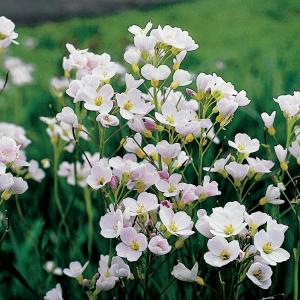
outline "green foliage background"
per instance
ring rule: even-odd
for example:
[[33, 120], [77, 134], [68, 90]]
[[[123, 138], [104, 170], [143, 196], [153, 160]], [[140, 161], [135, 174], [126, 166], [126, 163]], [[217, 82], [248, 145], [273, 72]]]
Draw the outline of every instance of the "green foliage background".
[[[45, 127], [39, 120], [40, 115], [53, 116], [49, 106], [54, 100], [49, 91], [49, 82], [51, 77], [63, 74], [61, 66], [62, 57], [66, 54], [65, 43], [69, 42], [80, 48], [88, 48], [93, 51], [110, 53], [114, 61], [123, 62], [122, 54], [125, 48], [131, 41], [127, 29], [130, 24], [144, 25], [149, 19], [156, 25], [170, 24], [187, 30], [201, 47], [189, 55], [183, 66], [196, 73], [203, 72], [215, 72], [226, 80], [232, 82], [238, 90], [245, 89], [252, 102], [250, 106], [238, 113], [227, 134], [240, 131], [263, 139], [263, 131], [260, 118], [260, 112], [273, 110], [277, 107], [271, 98], [300, 89], [300, 2], [296, 0], [279, 1], [244, 0], [202, 0], [173, 5], [159, 6], [147, 10], [139, 11], [132, 10], [96, 18], [84, 18], [58, 22], [51, 22], [31, 27], [22, 27], [17, 24], [20, 46], [12, 46], [9, 50], [9, 55], [21, 57], [24, 61], [35, 65], [34, 82], [25, 88], [7, 89], [0, 97], [0, 120], [14, 122], [25, 127], [32, 142], [28, 149], [28, 157], [39, 159], [52, 156], [51, 146], [45, 131]], [[59, 217], [54, 204], [52, 173], [48, 171], [47, 178], [40, 184], [31, 184], [30, 189], [17, 203], [13, 200], [8, 203], [8, 209], [11, 222], [10, 231], [0, 249], [8, 262], [0, 264], [0, 299], [34, 299], [32, 294], [12, 275], [11, 262], [40, 297], [58, 281], [62, 282], [65, 293], [65, 299], [83, 299], [81, 291], [67, 278], [55, 278], [44, 271], [42, 265], [48, 259], [55, 259], [60, 266], [66, 267], [71, 260], [85, 261], [87, 255], [86, 242], [87, 226], [84, 202], [80, 193], [66, 185], [63, 178], [60, 182], [60, 194], [65, 208], [74, 197], [74, 204], [67, 218], [71, 233], [71, 239], [66, 239], [63, 231], [58, 231]], [[294, 272], [295, 262], [292, 255], [289, 262], [282, 264], [273, 277], [274, 285], [270, 291], [263, 292], [253, 288], [249, 290], [245, 289], [243, 298], [259, 299], [263, 297], [284, 293], [284, 299], [292, 299], [294, 284]], [[89, 267], [90, 274], [95, 271], [100, 254], [106, 254], [108, 250], [99, 234], [98, 222], [100, 213], [103, 209], [102, 203], [94, 195], [94, 244], [92, 261], [93, 267]], [[165, 295], [164, 299], [195, 297], [196, 290], [190, 285], [175, 282]], [[287, 236], [285, 246], [290, 253], [298, 238], [297, 221], [291, 213], [280, 220], [290, 226]], [[156, 283], [152, 282], [153, 287], [158, 289], [167, 284], [170, 279], [171, 264], [163, 266]], [[206, 250], [204, 239], [196, 238], [191, 241], [197, 244], [199, 258]], [[36, 39], [38, 45], [33, 49], [23, 47], [24, 41], [29, 37]], [[190, 265], [187, 250], [179, 250], [179, 257]], [[231, 190], [222, 188], [223, 194], [230, 198], [234, 195]], [[284, 133], [284, 124], [282, 120], [278, 132]], [[210, 280], [217, 274], [209, 272], [206, 277]], [[218, 288], [218, 283], [210, 282], [213, 287]], [[114, 293], [104, 295], [111, 299]], [[258, 197], [262, 195], [262, 191], [257, 191]], [[279, 139], [283, 140], [284, 136], [279, 134]], [[294, 173], [300, 170], [295, 168]], [[279, 213], [273, 210], [274, 215]], [[207, 206], [213, 206], [214, 202]]]

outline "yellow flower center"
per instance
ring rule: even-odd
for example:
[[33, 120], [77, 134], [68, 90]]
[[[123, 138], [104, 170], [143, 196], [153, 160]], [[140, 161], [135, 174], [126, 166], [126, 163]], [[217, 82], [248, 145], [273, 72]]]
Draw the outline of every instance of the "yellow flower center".
[[172, 115], [168, 115], [166, 118], [166, 119], [170, 124], [174, 124], [174, 117]]
[[138, 251], [140, 247], [138, 243], [136, 241], [132, 241], [130, 244], [130, 248], [135, 251]]
[[146, 211], [145, 210], [144, 204], [138, 204], [136, 211], [137, 214], [142, 214]]
[[128, 111], [132, 110], [133, 106], [133, 104], [131, 100], [129, 100], [125, 102], [123, 106], [124, 109]]
[[112, 276], [112, 274], [108, 271], [107, 270], [104, 274], [104, 277], [108, 278]]
[[238, 144], [238, 148], [240, 151], [244, 151], [246, 149], [245, 145], [241, 144], [239, 146]]
[[137, 180], [135, 184], [135, 189], [140, 193], [144, 191], [145, 189], [145, 185], [143, 181], [141, 180]]
[[0, 33], [0, 40], [3, 40], [7, 38], [7, 35], [3, 34], [5, 33]]
[[176, 186], [175, 186], [172, 184], [170, 184], [168, 188], [168, 192], [170, 193], [174, 193], [176, 190]]
[[273, 251], [271, 242], [269, 242], [263, 245], [263, 249], [264, 253], [269, 254]]
[[229, 235], [233, 233], [234, 229], [232, 225], [230, 224], [231, 225], [226, 225], [224, 228], [224, 233], [227, 235]]
[[261, 270], [260, 269], [255, 271], [251, 274], [254, 276], [259, 280], [262, 280], [263, 278], [263, 274]]
[[223, 94], [222, 91], [219, 91], [217, 90], [212, 93], [213, 98], [216, 98], [214, 99], [219, 100], [223, 98]]
[[178, 228], [177, 229], [177, 225], [173, 222], [171, 222], [171, 224], [169, 226], [170, 231], [175, 232], [176, 232]]
[[99, 96], [94, 99], [94, 104], [97, 106], [101, 106], [103, 104], [104, 100], [102, 96]]
[[219, 257], [223, 260], [228, 260], [230, 257], [230, 253], [225, 249], [221, 251], [219, 256], [221, 256]]
[[105, 181], [105, 178], [102, 176], [98, 178], [97, 181], [97, 185], [104, 185]]

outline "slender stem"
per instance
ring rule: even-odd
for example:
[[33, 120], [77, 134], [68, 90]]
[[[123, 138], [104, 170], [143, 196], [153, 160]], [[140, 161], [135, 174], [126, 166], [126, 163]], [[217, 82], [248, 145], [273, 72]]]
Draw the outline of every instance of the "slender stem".
[[93, 235], [94, 231], [93, 224], [93, 211], [92, 207], [91, 198], [90, 192], [88, 188], [85, 188], [84, 191], [85, 205], [86, 203], [86, 209], [88, 220], [88, 250], [89, 260], [91, 259], [93, 242]]

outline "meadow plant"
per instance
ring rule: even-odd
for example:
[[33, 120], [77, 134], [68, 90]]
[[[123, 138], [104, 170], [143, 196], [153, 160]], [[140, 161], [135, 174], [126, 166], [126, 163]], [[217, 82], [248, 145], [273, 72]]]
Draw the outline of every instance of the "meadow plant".
[[[69, 266], [63, 269], [57, 268], [53, 262], [46, 263], [45, 269], [62, 274], [77, 282], [79, 289], [83, 289], [88, 299], [102, 298], [109, 290], [115, 297], [157, 299], [167, 294], [176, 279], [193, 286], [193, 295], [210, 299], [240, 299], [251, 283], [264, 290], [272, 286], [272, 275], [278, 264], [289, 260], [290, 254], [283, 246], [287, 226], [280, 223], [281, 215], [292, 212], [300, 225], [297, 210], [299, 199], [298, 177], [296, 164], [300, 165], [300, 128], [297, 124], [300, 118], [300, 93], [280, 96], [273, 100], [280, 106], [277, 112], [263, 113], [260, 131], [264, 133], [264, 141], [248, 135], [244, 126], [233, 136], [227, 136], [226, 131], [239, 111], [250, 103], [245, 90], [237, 91], [233, 84], [214, 74], [192, 74], [182, 68], [186, 56], [199, 48], [187, 31], [167, 25], [154, 28], [150, 21], [144, 28], [134, 25], [129, 28], [133, 43], [125, 50], [124, 57], [128, 70], [113, 61], [108, 53], [96, 54], [87, 49], [79, 50], [70, 44], [66, 45], [69, 54], [63, 60], [64, 78], [53, 78], [51, 91], [57, 100], [51, 117], [40, 117], [46, 126], [53, 148], [54, 194], [57, 207], [67, 231], [65, 216], [66, 205], [61, 201], [59, 186], [61, 178], [78, 191], [85, 202], [88, 223], [86, 260], [71, 256]], [[19, 168], [15, 167], [20, 158], [20, 140], [3, 135], [0, 144], [1, 187], [7, 182], [4, 177], [16, 178], [6, 168], [11, 168], [20, 175]], [[276, 114], [282, 114], [287, 125], [282, 146], [277, 139]], [[44, 300], [63, 299], [64, 292], [58, 283], [55, 288], [47, 292]], [[13, 28], [0, 34], [3, 46], [14, 40]], [[101, 205], [99, 228], [94, 228], [94, 206], [96, 202]], [[108, 252], [95, 253], [94, 239], [102, 239]], [[17, 192], [11, 186], [3, 189], [2, 200]], [[299, 257], [299, 240], [293, 249], [295, 262]], [[100, 257], [98, 269], [92, 269], [95, 255]], [[295, 265], [294, 279], [297, 286], [299, 264]], [[161, 271], [171, 276], [160, 277]], [[34, 162], [30, 168], [39, 168]]]

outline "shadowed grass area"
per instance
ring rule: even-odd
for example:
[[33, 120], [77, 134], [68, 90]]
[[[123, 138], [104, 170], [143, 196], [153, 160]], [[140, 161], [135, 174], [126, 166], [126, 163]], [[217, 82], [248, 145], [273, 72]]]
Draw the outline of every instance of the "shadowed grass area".
[[[300, 57], [299, 53], [300, 45], [300, 2], [295, 0], [280, 1], [240, 0], [204, 0], [152, 8], [154, 9], [139, 11], [132, 10], [97, 18], [84, 18], [55, 23], [50, 22], [33, 27], [17, 27], [20, 45], [9, 48], [9, 55], [21, 57], [24, 61], [35, 65], [34, 83], [23, 88], [5, 90], [0, 97], [0, 120], [15, 122], [24, 126], [33, 142], [29, 149], [29, 154], [38, 159], [51, 155], [51, 147], [45, 132], [45, 128], [38, 119], [41, 115], [53, 116], [48, 104], [54, 100], [49, 91], [49, 82], [51, 77], [64, 74], [61, 67], [62, 58], [66, 53], [65, 44], [69, 42], [80, 48], [88, 48], [99, 53], [108, 52], [114, 61], [123, 62], [122, 54], [126, 46], [131, 43], [127, 29], [132, 24], [144, 25], [150, 19], [154, 26], [168, 24], [186, 29], [200, 45], [199, 49], [189, 54], [183, 66], [194, 72], [215, 72], [227, 81], [231, 81], [238, 90], [245, 89], [253, 104], [238, 113], [228, 132], [246, 131], [250, 136], [263, 137], [262, 129], [257, 130], [260, 123], [260, 112], [271, 111], [276, 108], [273, 97], [300, 89]], [[52, 181], [50, 173], [48, 179], [39, 185], [33, 185], [21, 205], [28, 224], [23, 224], [14, 208], [14, 203], [10, 203], [12, 214], [12, 227], [2, 249], [12, 260], [19, 271], [39, 294], [54, 286], [54, 280], [43, 271], [42, 266], [46, 259], [55, 256], [59, 257], [60, 265], [66, 266], [71, 257], [83, 261], [86, 241], [86, 219], [77, 219], [77, 214], [69, 216], [70, 222], [75, 222], [80, 230], [74, 233], [72, 242], [67, 249], [62, 246], [48, 250], [48, 244], [56, 242], [55, 229], [55, 219], [49, 217], [56, 214], [54, 206], [50, 208]], [[286, 299], [291, 299], [293, 287], [293, 259], [280, 267], [273, 278], [275, 287], [266, 295], [271, 295], [284, 292]], [[0, 299], [30, 299], [31, 295], [15, 280], [7, 274], [0, 275]], [[176, 299], [179, 295], [193, 298], [193, 288], [179, 283], [168, 290], [165, 299]], [[97, 250], [106, 253], [98, 234], [98, 215], [97, 211], [94, 224]], [[61, 198], [67, 202], [73, 189], [62, 183]], [[73, 285], [67, 281], [68, 290], [65, 295], [72, 295], [71, 299], [82, 299], [80, 293], [76, 294]], [[297, 232], [290, 230], [287, 236], [287, 245], [290, 252]], [[36, 48], [26, 48], [22, 45], [29, 36], [37, 42]], [[77, 201], [74, 208], [84, 216], [84, 204]], [[287, 217], [281, 221], [293, 227], [295, 219]], [[199, 241], [199, 255], [204, 253], [205, 247], [203, 240]], [[167, 268], [160, 275], [161, 280], [170, 275]], [[96, 210], [102, 205], [95, 203]], [[95, 253], [95, 262], [99, 253]], [[159, 283], [151, 282], [155, 286]], [[113, 294], [107, 294], [108, 298]]]

